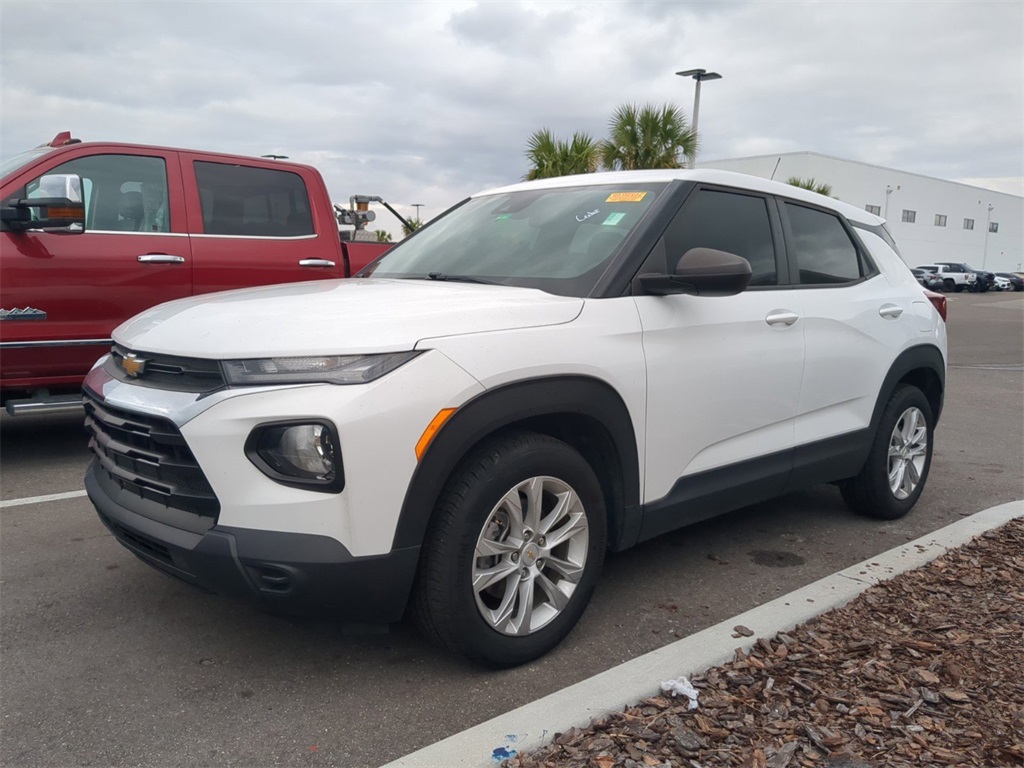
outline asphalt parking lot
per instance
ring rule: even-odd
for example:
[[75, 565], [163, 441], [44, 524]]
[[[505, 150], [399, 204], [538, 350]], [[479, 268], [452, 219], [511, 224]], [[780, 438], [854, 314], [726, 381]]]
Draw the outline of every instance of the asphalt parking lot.
[[79, 415], [0, 419], [0, 694], [3, 700], [0, 763], [6, 766], [127, 765], [308, 765], [375, 766], [689, 634], [979, 510], [1024, 497], [1024, 299], [1021, 294], [964, 294], [950, 295], [950, 359], [945, 410], [938, 429], [931, 476], [921, 501], [906, 519], [885, 523], [857, 518], [845, 509], [835, 488], [823, 487], [762, 504], [659, 538], [609, 559], [595, 599], [580, 625], [559, 649], [533, 664], [499, 673], [472, 668], [428, 646], [410, 627], [361, 627], [286, 621], [187, 588], [141, 564], [108, 535], [83, 495], [36, 503], [10, 503], [46, 495], [79, 492], [89, 458]]

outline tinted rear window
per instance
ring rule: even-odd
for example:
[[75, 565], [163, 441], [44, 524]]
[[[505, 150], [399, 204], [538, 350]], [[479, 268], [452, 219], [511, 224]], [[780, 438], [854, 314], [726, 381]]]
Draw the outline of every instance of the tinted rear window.
[[292, 172], [197, 161], [194, 165], [199, 190], [204, 229], [205, 234], [269, 237], [293, 237], [315, 234], [307, 191], [301, 176]]

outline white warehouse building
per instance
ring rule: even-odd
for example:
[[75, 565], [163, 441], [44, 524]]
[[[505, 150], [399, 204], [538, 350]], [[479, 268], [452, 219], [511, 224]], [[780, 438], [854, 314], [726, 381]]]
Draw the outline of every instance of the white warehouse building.
[[795, 152], [697, 163], [701, 167], [734, 171], [785, 182], [793, 176], [831, 185], [832, 196], [885, 218], [904, 259], [909, 266], [940, 261], [966, 262], [973, 267], [998, 272], [1021, 272], [1024, 256], [1024, 236], [1022, 230], [1023, 197], [955, 182], [811, 152]]

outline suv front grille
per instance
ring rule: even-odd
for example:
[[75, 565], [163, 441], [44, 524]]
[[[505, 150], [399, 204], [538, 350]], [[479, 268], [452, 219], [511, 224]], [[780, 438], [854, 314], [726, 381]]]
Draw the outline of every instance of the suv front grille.
[[[148, 387], [154, 387], [166, 390], [199, 393], [209, 393], [223, 388], [225, 384], [218, 361], [194, 358], [186, 358], [132, 351], [119, 345], [114, 345], [103, 369], [117, 380]], [[135, 376], [127, 374], [124, 363], [129, 356], [138, 367], [138, 372]]]
[[90, 435], [89, 446], [96, 456], [103, 472], [123, 490], [166, 507], [185, 511], [205, 517], [215, 518], [219, 511], [219, 502], [181, 433], [173, 423], [166, 419], [132, 413], [100, 402], [88, 394], [84, 400], [86, 415], [85, 426]]

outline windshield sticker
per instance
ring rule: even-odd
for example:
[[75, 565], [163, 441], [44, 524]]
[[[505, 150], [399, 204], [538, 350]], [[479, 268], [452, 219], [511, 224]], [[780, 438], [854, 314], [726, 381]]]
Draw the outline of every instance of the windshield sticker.
[[648, 193], [646, 192], [618, 192], [609, 195], [605, 202], [609, 203], [624, 202], [642, 202]]
[[497, 216], [496, 219], [498, 221], [511, 219], [511, 214], [508, 213]]
[[595, 209], [580, 215], [576, 215], [575, 218], [577, 222], [581, 222], [585, 221], [600, 212], [600, 209]]
[[621, 212], [619, 213], [611, 213], [602, 223], [602, 225], [607, 226], [615, 226], [625, 218], [626, 214]]

